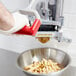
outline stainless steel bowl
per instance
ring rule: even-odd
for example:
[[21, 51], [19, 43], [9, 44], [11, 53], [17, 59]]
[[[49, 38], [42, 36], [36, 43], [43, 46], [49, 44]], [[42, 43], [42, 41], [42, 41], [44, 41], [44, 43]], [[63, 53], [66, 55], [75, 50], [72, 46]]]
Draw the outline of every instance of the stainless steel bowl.
[[[61, 76], [62, 73], [66, 70], [67, 70], [67, 69], [69, 66], [70, 62], [70, 58], [68, 54], [58, 49], [52, 48], [38, 48], [34, 49], [28, 50], [20, 54], [17, 60], [17, 64], [19, 69], [25, 73], [25, 76]], [[24, 67], [30, 64], [34, 61], [39, 61], [43, 58], [52, 59], [59, 63], [60, 64], [64, 66], [64, 68], [63, 69], [59, 71], [46, 74], [39, 74], [31, 73], [27, 71], [24, 70]]]

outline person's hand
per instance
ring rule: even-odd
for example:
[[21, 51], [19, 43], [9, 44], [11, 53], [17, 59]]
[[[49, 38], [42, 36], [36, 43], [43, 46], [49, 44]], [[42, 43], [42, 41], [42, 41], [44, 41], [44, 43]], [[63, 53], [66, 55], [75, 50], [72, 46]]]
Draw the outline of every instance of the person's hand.
[[10, 29], [14, 26], [15, 22], [13, 17], [11, 13], [4, 7], [4, 6], [0, 1], [0, 29], [6, 31]]

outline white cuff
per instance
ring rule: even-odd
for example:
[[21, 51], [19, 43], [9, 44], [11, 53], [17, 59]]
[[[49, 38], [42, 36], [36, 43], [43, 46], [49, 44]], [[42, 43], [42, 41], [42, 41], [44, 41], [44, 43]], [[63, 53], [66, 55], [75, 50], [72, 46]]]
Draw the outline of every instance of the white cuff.
[[29, 26], [29, 22], [27, 16], [23, 15], [18, 12], [14, 13], [12, 13], [13, 16], [15, 21], [15, 25], [13, 26], [14, 27], [7, 31], [0, 30], [0, 33], [7, 34], [11, 34], [15, 32], [16, 32], [22, 28], [26, 25]]

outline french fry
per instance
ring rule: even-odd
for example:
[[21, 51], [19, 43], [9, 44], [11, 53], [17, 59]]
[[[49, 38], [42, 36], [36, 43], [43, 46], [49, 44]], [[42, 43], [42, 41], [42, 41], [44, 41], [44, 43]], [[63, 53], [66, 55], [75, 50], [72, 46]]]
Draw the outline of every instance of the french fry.
[[23, 69], [29, 72], [36, 73], [46, 73], [55, 72], [62, 69], [63, 68], [59, 66], [62, 66], [56, 62], [53, 61], [49, 59], [50, 60], [42, 59], [42, 60], [38, 62], [34, 62], [30, 65], [27, 66]]

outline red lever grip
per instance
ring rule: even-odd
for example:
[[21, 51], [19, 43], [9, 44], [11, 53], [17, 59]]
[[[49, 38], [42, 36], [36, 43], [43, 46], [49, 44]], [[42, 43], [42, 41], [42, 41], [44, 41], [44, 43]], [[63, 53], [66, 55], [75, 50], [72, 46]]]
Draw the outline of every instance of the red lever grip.
[[35, 19], [35, 20], [32, 26], [30, 27], [25, 25], [22, 29], [14, 33], [16, 34], [20, 34], [27, 35], [31, 35], [35, 36], [35, 35], [39, 28], [41, 24], [40, 20], [39, 19]]

